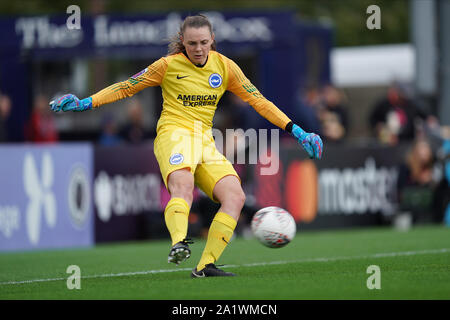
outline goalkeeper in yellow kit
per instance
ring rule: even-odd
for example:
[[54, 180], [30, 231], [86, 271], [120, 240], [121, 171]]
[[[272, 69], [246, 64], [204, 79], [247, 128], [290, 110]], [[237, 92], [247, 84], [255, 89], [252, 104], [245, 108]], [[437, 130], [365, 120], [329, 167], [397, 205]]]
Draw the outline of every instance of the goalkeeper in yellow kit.
[[242, 189], [239, 177], [232, 165], [216, 148], [212, 134], [212, 120], [219, 100], [227, 89], [248, 103], [262, 116], [278, 127], [291, 133], [305, 149], [311, 158], [320, 159], [322, 154], [322, 142], [319, 136], [313, 133], [306, 133], [258, 91], [246, 77], [235, 62], [215, 51], [215, 42], [211, 24], [204, 15], [188, 16], [181, 25], [179, 33], [169, 45], [169, 53], [127, 80], [110, 86], [91, 96], [81, 100], [70, 93], [49, 103], [52, 111], [84, 111], [131, 96], [148, 86], [161, 86], [163, 98], [163, 109], [157, 125], [157, 136], [154, 142], [154, 150], [164, 182], [171, 196], [164, 212], [166, 225], [171, 236], [172, 246], [167, 261], [178, 264], [190, 257], [189, 239], [186, 239], [188, 226], [188, 217], [193, 198], [193, 190], [195, 184], [214, 201], [219, 202], [221, 206], [211, 224], [203, 253], [198, 264], [191, 274], [192, 277], [231, 276], [236, 274], [221, 270], [215, 265], [232, 236], [245, 201], [245, 195]]

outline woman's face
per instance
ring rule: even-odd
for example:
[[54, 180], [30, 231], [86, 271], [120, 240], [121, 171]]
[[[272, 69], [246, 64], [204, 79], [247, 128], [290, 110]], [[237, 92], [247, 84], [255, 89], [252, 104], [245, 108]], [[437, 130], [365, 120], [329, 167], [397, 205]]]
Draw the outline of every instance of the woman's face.
[[185, 46], [186, 52], [190, 60], [196, 65], [202, 65], [206, 63], [209, 52], [212, 44], [214, 40], [214, 34], [212, 34], [207, 26], [198, 28], [190, 27], [186, 28], [182, 37], [182, 41], [184, 46]]
[[432, 158], [432, 151], [430, 147], [427, 142], [421, 141], [417, 143], [415, 147], [415, 153], [416, 159], [422, 163], [425, 163], [431, 160]]

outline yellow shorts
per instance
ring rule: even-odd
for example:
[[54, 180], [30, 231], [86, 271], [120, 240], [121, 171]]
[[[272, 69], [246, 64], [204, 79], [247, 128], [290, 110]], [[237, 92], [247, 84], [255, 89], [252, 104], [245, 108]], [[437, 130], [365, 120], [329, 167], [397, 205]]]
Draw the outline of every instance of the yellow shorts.
[[201, 133], [195, 133], [190, 130], [177, 127], [172, 127], [159, 131], [154, 143], [154, 152], [159, 165], [162, 177], [167, 189], [167, 179], [170, 173], [179, 169], [188, 168], [194, 176], [195, 185], [199, 188], [214, 201], [217, 202], [213, 195], [213, 190], [217, 182], [222, 178], [229, 175], [233, 175], [240, 179], [230, 162], [217, 149], [210, 129]]

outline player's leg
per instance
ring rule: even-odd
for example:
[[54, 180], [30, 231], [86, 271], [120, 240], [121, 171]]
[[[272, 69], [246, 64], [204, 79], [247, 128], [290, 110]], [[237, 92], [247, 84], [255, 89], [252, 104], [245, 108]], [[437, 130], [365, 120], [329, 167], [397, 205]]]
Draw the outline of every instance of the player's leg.
[[188, 168], [177, 170], [171, 173], [168, 178], [167, 185], [171, 198], [166, 206], [164, 213], [166, 225], [169, 231], [172, 242], [172, 247], [168, 258], [168, 262], [172, 262], [178, 264], [190, 257], [190, 253], [189, 245], [190, 241], [186, 239], [188, 228], [188, 217], [190, 208], [192, 203], [194, 183], [194, 177]]
[[226, 272], [216, 268], [214, 264], [219, 258], [233, 235], [240, 213], [245, 201], [245, 195], [242, 189], [239, 177], [230, 162], [217, 150], [213, 138], [207, 141], [203, 153], [203, 162], [199, 164], [195, 172], [195, 181], [198, 187], [204, 191], [212, 200], [221, 204], [219, 211], [216, 214], [209, 228], [207, 242], [199, 263], [191, 274], [192, 277], [213, 276], [230, 276], [235, 275], [230, 272]]
[[241, 183], [238, 177], [234, 175], [228, 175], [219, 180], [216, 184], [214, 188], [213, 193], [214, 197], [220, 202], [221, 206], [217, 212], [223, 212], [232, 217], [236, 222], [239, 220], [240, 214], [244, 205], [246, 197], [241, 185]]
[[177, 170], [171, 173], [168, 178], [168, 190], [171, 196], [170, 200], [166, 206], [164, 214], [165, 216], [165, 221], [171, 236], [172, 242], [172, 246], [186, 238], [188, 225], [188, 217], [190, 208], [192, 204], [194, 184], [194, 177], [188, 168]]
[[207, 242], [198, 265], [192, 274], [194, 277], [206, 274], [206, 276], [231, 276], [235, 274], [217, 269], [214, 264], [220, 257], [231, 239], [245, 201], [245, 195], [242, 189], [239, 179], [234, 175], [229, 175], [220, 179], [216, 184], [213, 192], [214, 198], [218, 200], [222, 205], [216, 214], [209, 228]]
[[196, 165], [196, 160], [190, 152], [189, 143], [190, 136], [189, 132], [178, 132], [175, 130], [168, 130], [162, 133], [160, 132], [154, 142], [154, 150], [160, 169], [164, 183], [171, 195], [171, 199], [166, 206], [164, 213], [165, 221], [171, 237], [172, 243], [172, 248], [169, 254], [168, 261], [178, 264], [188, 258], [190, 254], [188, 243], [186, 239], [188, 224], [188, 216], [192, 202], [194, 183], [193, 173]]

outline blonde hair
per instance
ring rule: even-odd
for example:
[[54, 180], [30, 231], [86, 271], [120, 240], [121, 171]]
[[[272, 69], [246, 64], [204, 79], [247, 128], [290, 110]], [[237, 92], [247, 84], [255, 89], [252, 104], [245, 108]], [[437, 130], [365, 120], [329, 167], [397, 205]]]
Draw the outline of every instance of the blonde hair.
[[[411, 171], [411, 175], [413, 176], [415, 180], [418, 179], [422, 170], [429, 170], [432, 168], [433, 158], [432, 149], [429, 143], [429, 141], [424, 138], [419, 138], [415, 140], [406, 156], [406, 161]], [[429, 153], [429, 158], [424, 160], [426, 162], [421, 162], [417, 155], [418, 151], [420, 147], [425, 147]]]
[[[188, 27], [199, 28], [204, 27], [208, 27], [211, 34], [213, 33], [212, 25], [206, 16], [199, 14], [198, 15], [186, 17], [180, 27], [179, 31], [176, 35], [172, 37], [168, 46], [168, 55], [172, 55], [180, 53], [186, 50], [182, 42], [182, 37], [185, 31]], [[211, 46], [211, 50], [216, 50], [216, 41], [214, 40]]]

